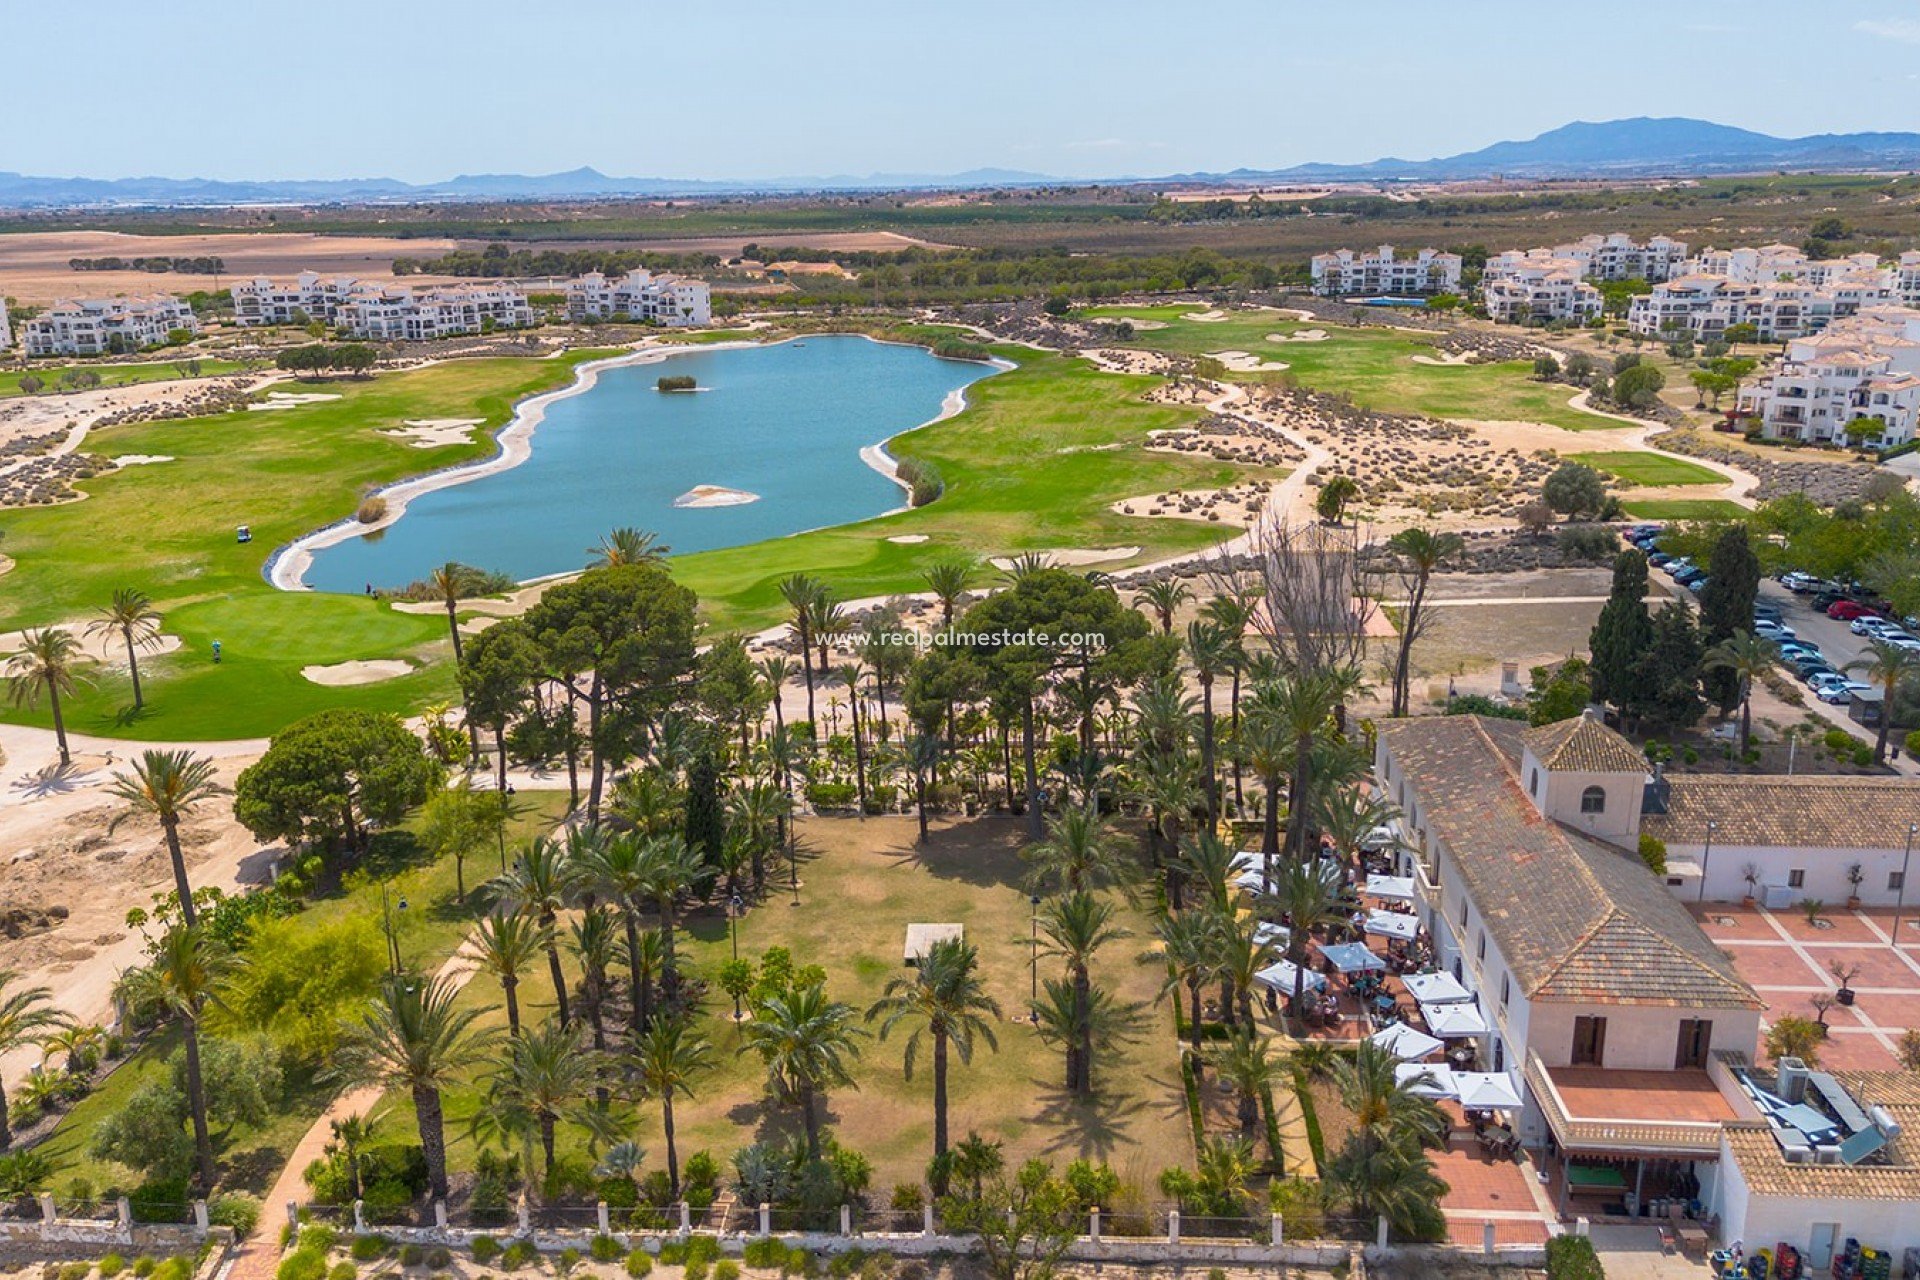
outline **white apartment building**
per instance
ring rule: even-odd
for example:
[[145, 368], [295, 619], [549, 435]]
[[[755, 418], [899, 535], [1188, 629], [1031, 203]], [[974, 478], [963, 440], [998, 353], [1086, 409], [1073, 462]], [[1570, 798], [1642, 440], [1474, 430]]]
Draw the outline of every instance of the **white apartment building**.
[[1584, 263], [1582, 274], [1590, 279], [1611, 280], [1643, 279], [1655, 284], [1668, 279], [1688, 256], [1688, 243], [1657, 234], [1641, 244], [1622, 232], [1605, 235], [1589, 235], [1571, 243], [1553, 247], [1554, 256], [1574, 258]]
[[[1539, 727], [1489, 718], [1453, 715], [1380, 722], [1374, 776], [1399, 809], [1418, 912], [1432, 939], [1436, 964], [1474, 993], [1487, 1029], [1477, 1044], [1482, 1067], [1517, 1073], [1523, 1104], [1515, 1130], [1559, 1188], [1561, 1215], [1571, 1216], [1569, 1167], [1606, 1166], [1623, 1173], [1628, 1206], [1643, 1207], [1679, 1180], [1718, 1218], [1721, 1240], [1791, 1244], [1822, 1270], [1848, 1235], [1898, 1252], [1920, 1244], [1920, 1138], [1920, 1085], [1894, 1073], [1818, 1073], [1784, 1058], [1772, 1074], [1752, 1068], [1764, 1003], [1681, 900], [1741, 896], [1744, 864], [1757, 861], [1765, 878], [1807, 869], [1791, 893], [1844, 899], [1828, 879], [1856, 858], [1870, 863], [1869, 883], [1886, 885], [1888, 836], [1864, 828], [1883, 819], [1903, 844], [1910, 822], [1920, 832], [1920, 783], [1904, 780], [1706, 776], [1660, 779], [1628, 741], [1588, 716]], [[1671, 840], [1666, 882], [1649, 871], [1635, 851], [1642, 832]], [[1718, 853], [1702, 853], [1696, 842], [1715, 833], [1728, 842]]]
[[522, 289], [503, 282], [420, 287], [360, 281], [348, 276], [322, 277], [310, 270], [283, 284], [261, 276], [232, 286], [236, 323], [251, 326], [319, 321], [357, 338], [385, 340], [427, 340], [530, 325], [535, 317]]
[[130, 352], [165, 344], [173, 331], [199, 332], [199, 324], [187, 302], [165, 294], [145, 297], [120, 297], [101, 299], [62, 300], [22, 325], [23, 352], [30, 357], [108, 354], [121, 351]]
[[497, 329], [523, 327], [533, 323], [533, 312], [523, 291], [513, 284], [484, 284], [437, 286], [418, 290], [405, 286], [357, 286], [335, 309], [331, 323], [355, 338], [376, 340], [421, 341], [487, 332]]
[[1488, 259], [1482, 278], [1482, 299], [1490, 318], [1499, 323], [1524, 323], [1531, 320], [1553, 320], [1583, 322], [1601, 313], [1603, 302], [1599, 291], [1584, 280], [1583, 260], [1562, 255], [1558, 249], [1537, 249], [1526, 251], [1507, 251]]
[[1463, 263], [1460, 255], [1429, 248], [1420, 249], [1414, 258], [1398, 258], [1392, 245], [1382, 245], [1376, 250], [1357, 253], [1349, 249], [1315, 255], [1311, 260], [1312, 292], [1322, 295], [1411, 296], [1453, 292], [1459, 289]]
[[1906, 307], [1920, 308], [1920, 251], [1907, 251], [1900, 255], [1896, 264], [1896, 288], [1901, 304]]
[[638, 267], [616, 279], [610, 279], [602, 272], [591, 272], [567, 284], [567, 314], [569, 319], [620, 319], [674, 326], [701, 326], [711, 322], [710, 288], [707, 283], [664, 273], [657, 275]]
[[[1826, 443], [1859, 443], [1883, 448], [1907, 442], [1920, 433], [1920, 309], [1883, 305], [1866, 308], [1832, 324], [1819, 333], [1791, 340], [1779, 366], [1744, 383], [1738, 393], [1736, 412], [1758, 420], [1763, 436]], [[1858, 419], [1874, 419], [1881, 425], [1873, 436], [1857, 441], [1848, 438], [1847, 427]]]
[[295, 324], [318, 320], [331, 325], [337, 310], [359, 285], [354, 278], [346, 276], [322, 277], [313, 271], [304, 271], [291, 282], [279, 283], [263, 275], [231, 286], [235, 323], [244, 326]]
[[[1681, 264], [1675, 276], [1634, 300], [1627, 317], [1630, 329], [1653, 337], [1687, 333], [1700, 340], [1718, 337], [1730, 324], [1753, 324], [1761, 341], [1782, 341], [1813, 333], [1866, 307], [1894, 302], [1901, 296], [1899, 268], [1882, 264], [1874, 254], [1862, 253], [1838, 259], [1814, 260], [1792, 246], [1775, 244], [1757, 248], [1709, 249]], [[1920, 287], [1920, 262], [1915, 263], [1916, 287]]]
[[0, 297], [0, 350], [4, 350], [12, 344], [12, 332], [7, 308], [4, 297]]

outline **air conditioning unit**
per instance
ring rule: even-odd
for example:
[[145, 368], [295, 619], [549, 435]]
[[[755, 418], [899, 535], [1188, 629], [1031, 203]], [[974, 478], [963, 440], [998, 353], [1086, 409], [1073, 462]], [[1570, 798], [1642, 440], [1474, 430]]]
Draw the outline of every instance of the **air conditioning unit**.
[[1805, 1100], [1810, 1070], [1802, 1059], [1792, 1056], [1779, 1058], [1777, 1064], [1779, 1096], [1790, 1103], [1800, 1103]]
[[1761, 886], [1763, 905], [1770, 911], [1786, 910], [1793, 905], [1793, 890], [1790, 886], [1769, 884]]
[[1841, 1156], [1841, 1150], [1839, 1146], [1829, 1144], [1815, 1148], [1816, 1163], [1823, 1165], [1838, 1165], [1842, 1163]]

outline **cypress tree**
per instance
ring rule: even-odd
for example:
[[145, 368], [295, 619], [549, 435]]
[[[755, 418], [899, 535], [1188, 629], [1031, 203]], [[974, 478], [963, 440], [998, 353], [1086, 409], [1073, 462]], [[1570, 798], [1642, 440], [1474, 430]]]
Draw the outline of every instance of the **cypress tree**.
[[1652, 639], [1639, 664], [1626, 711], [1654, 733], [1668, 733], [1694, 724], [1704, 709], [1699, 687], [1704, 653], [1700, 632], [1687, 606], [1675, 600], [1663, 606], [1652, 619]]
[[1615, 558], [1611, 592], [1590, 635], [1592, 695], [1596, 701], [1610, 703], [1624, 710], [1632, 690], [1638, 665], [1652, 643], [1653, 627], [1646, 604], [1649, 582], [1646, 555], [1635, 549], [1626, 549]]
[[711, 748], [703, 748], [690, 763], [687, 774], [685, 821], [685, 840], [688, 848], [697, 854], [708, 869], [716, 871], [721, 867], [724, 835], [724, 818], [721, 803], [718, 767]]
[[[1752, 631], [1760, 574], [1760, 564], [1752, 548], [1746, 525], [1735, 523], [1724, 529], [1712, 548], [1707, 568], [1709, 580], [1700, 593], [1701, 627], [1705, 647], [1712, 647], [1730, 638], [1737, 631]], [[1718, 706], [1722, 714], [1729, 714], [1740, 704], [1740, 681], [1734, 673], [1721, 667], [1704, 673], [1706, 695]]]

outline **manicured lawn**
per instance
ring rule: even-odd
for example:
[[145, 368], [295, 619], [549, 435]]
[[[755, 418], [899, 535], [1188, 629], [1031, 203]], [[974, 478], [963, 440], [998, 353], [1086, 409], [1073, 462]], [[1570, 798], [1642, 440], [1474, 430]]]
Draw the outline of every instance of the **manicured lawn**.
[[[329, 706], [379, 706], [405, 711], [452, 693], [451, 674], [443, 667], [386, 683], [326, 689], [300, 676], [302, 666], [370, 658], [433, 659], [445, 648], [445, 624], [356, 597], [279, 592], [260, 576], [271, 549], [352, 512], [364, 488], [487, 455], [494, 446], [479, 432], [470, 442], [420, 450], [381, 431], [415, 417], [481, 417], [491, 427], [505, 423], [517, 399], [565, 383], [575, 363], [604, 352], [581, 352], [563, 360], [492, 359], [449, 363], [415, 371], [301, 387], [342, 397], [286, 410], [246, 412], [109, 429], [89, 438], [99, 452], [163, 454], [176, 460], [118, 471], [83, 483], [85, 501], [6, 514], [6, 552], [17, 562], [0, 591], [0, 630], [82, 621], [122, 586], [147, 591], [164, 615], [164, 628], [184, 641], [178, 653], [149, 660], [148, 707], [131, 721], [125, 679], [100, 673], [69, 702], [69, 724], [77, 730], [164, 739], [217, 739], [269, 733], [303, 714]], [[36, 711], [7, 707], [0, 716], [45, 725], [45, 705]], [[250, 524], [254, 541], [239, 545], [233, 530]], [[213, 641], [223, 644], [224, 662], [210, 661]]]
[[[918, 574], [932, 561], [961, 552], [982, 556], [1073, 547], [1141, 547], [1140, 560], [1205, 547], [1237, 531], [1193, 522], [1127, 517], [1108, 510], [1117, 499], [1177, 488], [1217, 488], [1253, 476], [1285, 474], [1186, 456], [1152, 453], [1140, 448], [1149, 431], [1188, 425], [1200, 416], [1193, 408], [1150, 404], [1143, 399], [1158, 379], [1101, 372], [1085, 361], [1012, 347], [1000, 352], [1020, 366], [972, 385], [967, 412], [902, 435], [892, 442], [893, 453], [935, 463], [947, 486], [940, 500], [926, 507], [847, 526], [736, 548], [675, 557], [676, 575], [700, 595], [707, 620], [718, 627], [766, 626], [785, 616], [775, 585], [790, 572], [815, 574], [847, 599], [921, 589]], [[887, 540], [900, 535], [926, 535], [927, 542], [907, 544]]]
[[[396, 930], [405, 960], [414, 967], [435, 971], [469, 931], [473, 912], [456, 900], [454, 861], [427, 857], [405, 829], [378, 837], [363, 870], [347, 888], [338, 888], [314, 900], [301, 918], [319, 924], [354, 915], [379, 919], [382, 881], [395, 901], [407, 900], [409, 907], [398, 915]], [[293, 1148], [329, 1103], [337, 1088], [309, 1066], [288, 1072], [287, 1086], [266, 1122], [258, 1126], [240, 1124], [213, 1132], [223, 1189], [263, 1193], [269, 1189]], [[167, 1070], [166, 1058], [178, 1047], [178, 1036], [167, 1031], [157, 1035], [68, 1114], [40, 1148], [56, 1163], [61, 1187], [74, 1177], [87, 1179], [98, 1190], [133, 1187], [140, 1180], [127, 1169], [89, 1154], [92, 1132], [105, 1117], [118, 1111], [139, 1086]], [[551, 828], [565, 814], [565, 793], [539, 792], [520, 794], [521, 810], [508, 837], [508, 851]], [[497, 870], [497, 863], [483, 856], [469, 861], [466, 871], [469, 890]]]
[[[1004, 1142], [1010, 1162], [1040, 1154], [1061, 1162], [1083, 1155], [1110, 1161], [1124, 1178], [1151, 1180], [1163, 1167], [1192, 1161], [1169, 1006], [1153, 1004], [1163, 969], [1140, 961], [1150, 923], [1116, 895], [1117, 921], [1132, 932], [1096, 955], [1092, 976], [1122, 1002], [1139, 1004], [1137, 1033], [1095, 1065], [1096, 1096], [1082, 1103], [1060, 1088], [1064, 1059], [1028, 1025], [1030, 915], [1016, 821], [992, 818], [938, 824], [928, 847], [915, 849], [913, 822], [904, 818], [803, 820], [800, 906], [790, 906], [784, 864], [770, 879], [768, 894], [738, 922], [740, 955], [755, 960], [769, 945], [787, 946], [797, 962], [824, 966], [830, 995], [865, 1011], [893, 977], [911, 972], [901, 964], [905, 930], [911, 921], [959, 922], [980, 951], [982, 976], [1006, 1017], [995, 1025], [998, 1053], [980, 1043], [970, 1067], [954, 1059], [950, 1080], [952, 1133], [956, 1141], [972, 1129]], [[859, 1088], [833, 1090], [825, 1115], [840, 1139], [873, 1160], [878, 1199], [896, 1182], [920, 1180], [931, 1151], [930, 1059], [925, 1045], [912, 1082], [903, 1077], [901, 1032], [884, 1041], [866, 1040], [854, 1073]], [[713, 1047], [714, 1069], [675, 1107], [680, 1155], [706, 1148], [722, 1161], [750, 1142], [799, 1133], [799, 1115], [767, 1094], [765, 1068], [733, 1024], [731, 1000], [710, 987], [701, 1028]], [[732, 952], [724, 913], [712, 909], [693, 916], [677, 936], [692, 970], [711, 980]], [[453, 1167], [471, 1168], [476, 1151], [464, 1128], [482, 1101], [475, 1089], [455, 1092], [447, 1103]], [[648, 1151], [647, 1168], [665, 1167], [658, 1106], [640, 1106], [635, 1137]], [[545, 1018], [553, 1005], [544, 965], [521, 982], [522, 1017]], [[465, 998], [493, 1008], [491, 1019], [504, 1026], [499, 987], [490, 978], [475, 977]], [[396, 1133], [413, 1121], [404, 1099], [389, 1098]], [[563, 1140], [570, 1151], [585, 1151], [579, 1130], [567, 1129]], [[1059, 977], [1060, 963], [1041, 956], [1040, 977]]]
[[1734, 502], [1722, 499], [1676, 499], [1672, 500], [1627, 501], [1623, 503], [1624, 513], [1633, 518], [1651, 520], [1704, 520], [1737, 519], [1749, 514], [1747, 509]]
[[1565, 455], [1571, 460], [1580, 462], [1610, 474], [1633, 486], [1660, 487], [1686, 485], [1717, 485], [1726, 483], [1726, 477], [1699, 464], [1666, 455], [1634, 451], [1614, 451]]
[[[1224, 350], [1242, 350], [1269, 361], [1282, 361], [1302, 384], [1323, 391], [1350, 394], [1358, 405], [1373, 409], [1460, 419], [1530, 421], [1576, 430], [1611, 428], [1618, 423], [1568, 406], [1571, 388], [1530, 380], [1531, 364], [1523, 361], [1442, 367], [1415, 363], [1414, 355], [1437, 356], [1429, 337], [1397, 330], [1342, 327], [1318, 321], [1303, 323], [1275, 312], [1233, 311], [1223, 321], [1205, 322], [1184, 318], [1197, 308], [1151, 307], [1105, 307], [1085, 314], [1114, 318], [1133, 317], [1164, 321], [1166, 327], [1136, 332], [1124, 345], [1193, 356]], [[1313, 328], [1330, 335], [1323, 341], [1273, 342], [1268, 335], [1292, 335]], [[1234, 378], [1256, 378], [1273, 375], [1228, 375]]]
[[[104, 387], [117, 387], [149, 382], [180, 379], [186, 376], [170, 362], [149, 363], [93, 363], [40, 367], [0, 372], [0, 397], [24, 394], [19, 384], [20, 378], [29, 374], [42, 380], [44, 388], [39, 394], [51, 394], [64, 374], [74, 369], [88, 370], [98, 374]], [[236, 361], [199, 357], [182, 357], [182, 364], [188, 359], [196, 359], [200, 369], [199, 376], [209, 377], [238, 371], [242, 366]]]

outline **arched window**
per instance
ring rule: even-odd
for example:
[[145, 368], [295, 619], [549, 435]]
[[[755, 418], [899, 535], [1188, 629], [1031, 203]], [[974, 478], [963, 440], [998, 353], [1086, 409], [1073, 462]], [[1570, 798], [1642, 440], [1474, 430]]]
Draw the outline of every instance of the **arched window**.
[[1537, 798], [1539, 790], [1539, 773], [1538, 769], [1530, 770], [1529, 783], [1529, 795]]
[[1604, 813], [1606, 804], [1606, 794], [1604, 788], [1597, 785], [1586, 788], [1581, 795], [1580, 809], [1583, 814], [1597, 814]]

